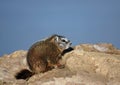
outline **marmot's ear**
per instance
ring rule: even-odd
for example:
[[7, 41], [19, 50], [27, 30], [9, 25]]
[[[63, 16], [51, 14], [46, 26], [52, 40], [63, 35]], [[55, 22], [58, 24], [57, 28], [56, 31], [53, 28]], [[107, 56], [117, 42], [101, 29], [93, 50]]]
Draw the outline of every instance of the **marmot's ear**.
[[55, 36], [54, 40], [55, 38], [55, 42], [58, 42], [59, 41], [59, 37], [57, 36]]

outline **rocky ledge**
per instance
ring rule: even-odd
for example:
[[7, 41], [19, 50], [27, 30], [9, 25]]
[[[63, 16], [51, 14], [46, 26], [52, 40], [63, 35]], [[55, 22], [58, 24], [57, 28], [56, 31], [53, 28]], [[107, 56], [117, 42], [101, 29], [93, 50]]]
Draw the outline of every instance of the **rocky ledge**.
[[111, 44], [103, 43], [99, 43], [101, 44], [83, 44], [75, 46], [73, 50], [69, 52], [64, 55], [62, 61], [60, 62], [65, 64], [65, 68], [61, 69], [54, 69], [45, 73], [43, 73], [37, 74], [33, 76], [27, 81], [20, 79], [22, 80], [16, 80], [14, 77], [14, 75], [22, 69], [27, 68], [28, 68], [27, 64], [26, 63], [26, 55], [27, 51], [22, 51], [24, 50], [17, 51], [8, 55], [3, 55], [5, 56], [0, 57], [0, 85], [120, 85], [120, 50], [116, 48]]

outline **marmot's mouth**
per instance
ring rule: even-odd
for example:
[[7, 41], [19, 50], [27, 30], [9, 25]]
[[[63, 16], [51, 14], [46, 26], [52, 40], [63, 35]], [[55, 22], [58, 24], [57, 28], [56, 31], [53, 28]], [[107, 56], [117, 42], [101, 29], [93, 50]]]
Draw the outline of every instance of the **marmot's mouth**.
[[71, 45], [73, 43], [69, 42], [66, 46], [65, 50], [66, 49], [68, 49]]

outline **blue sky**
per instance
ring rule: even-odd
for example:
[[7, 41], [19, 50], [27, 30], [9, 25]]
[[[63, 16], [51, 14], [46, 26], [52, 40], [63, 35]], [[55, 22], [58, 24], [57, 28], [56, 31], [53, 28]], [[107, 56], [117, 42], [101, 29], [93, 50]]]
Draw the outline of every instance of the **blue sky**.
[[13, 52], [16, 50], [28, 50], [31, 45], [35, 42], [43, 38], [53, 34], [58, 34], [63, 35], [67, 37], [72, 41], [73, 45], [75, 45], [85, 43], [100, 43], [102, 42], [111, 43], [117, 47], [118, 48], [120, 48], [120, 37], [119, 39], [120, 33], [120, 0], [0, 0], [0, 56], [4, 54], [8, 54]]

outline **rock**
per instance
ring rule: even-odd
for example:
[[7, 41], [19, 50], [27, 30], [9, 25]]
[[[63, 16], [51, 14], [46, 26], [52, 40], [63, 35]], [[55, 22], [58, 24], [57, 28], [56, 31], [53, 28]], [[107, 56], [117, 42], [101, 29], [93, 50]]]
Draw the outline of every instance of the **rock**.
[[104, 43], [101, 43], [97, 44], [82, 44], [74, 47], [76, 48], [74, 49], [81, 50], [89, 52], [99, 52], [111, 54], [119, 54], [120, 56], [120, 50], [119, 50], [113, 46], [113, 45], [109, 43], [110, 44]]
[[14, 76], [18, 72], [22, 69], [27, 68], [28, 70], [28, 67], [26, 63], [26, 57], [27, 51], [22, 51], [24, 50], [17, 51], [9, 55], [5, 55], [1, 57], [0, 58], [0, 85], [120, 85], [120, 50], [116, 48], [111, 44], [104, 43], [101, 43], [97, 44], [83, 44], [75, 46], [73, 50], [65, 54], [61, 62], [63, 64], [65, 64], [65, 68], [61, 69], [59, 69], [57, 68], [47, 72], [43, 73], [36, 74], [33, 76], [27, 81], [20, 79], [22, 80], [16, 80]]

